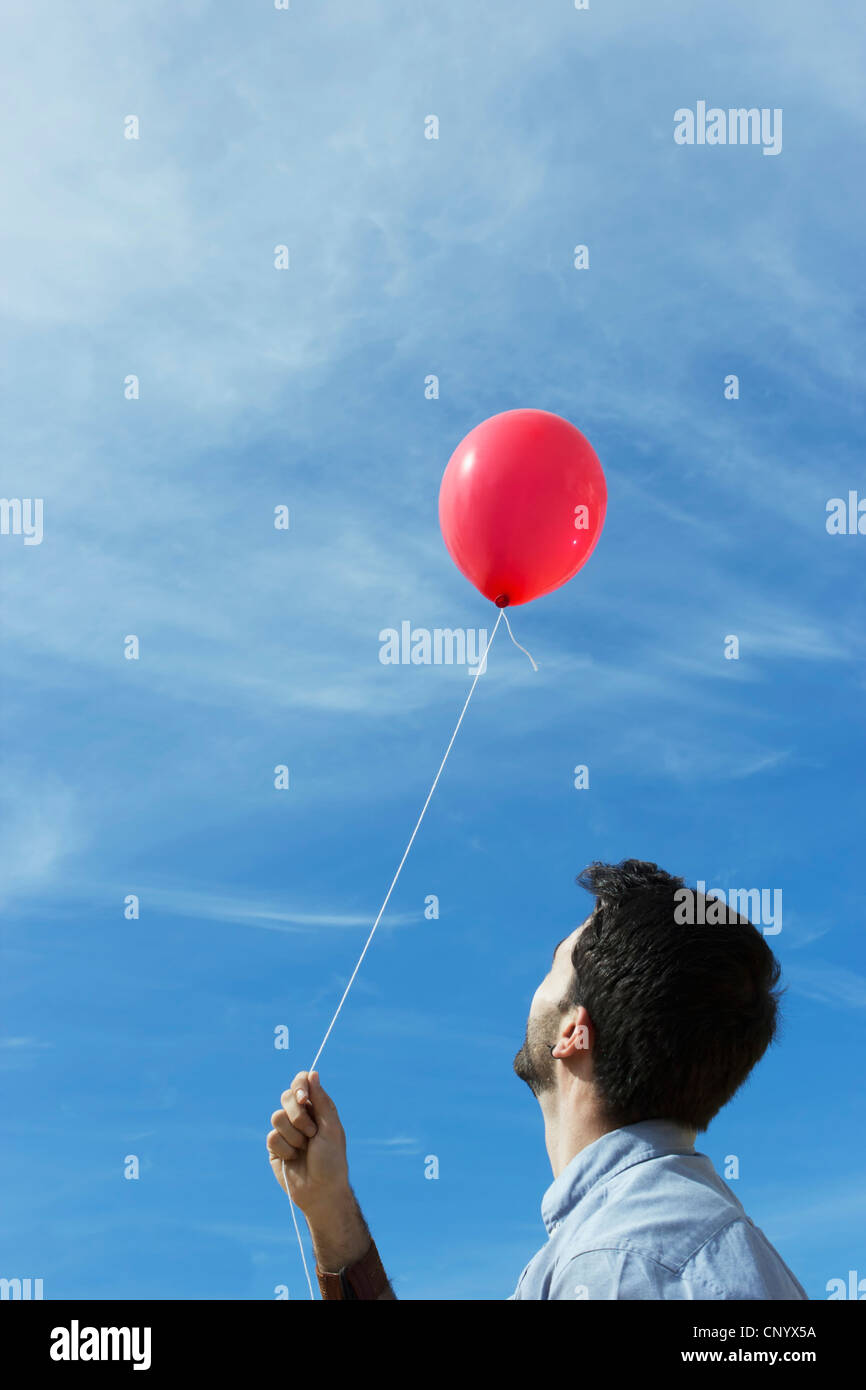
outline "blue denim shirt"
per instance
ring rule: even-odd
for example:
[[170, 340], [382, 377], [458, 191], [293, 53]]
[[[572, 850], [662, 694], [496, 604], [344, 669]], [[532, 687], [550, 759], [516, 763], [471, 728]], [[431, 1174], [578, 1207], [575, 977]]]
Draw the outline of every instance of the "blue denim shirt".
[[808, 1295], [765, 1236], [750, 1220], [736, 1196], [717, 1174], [709, 1158], [695, 1151], [690, 1134], [672, 1122], [653, 1120], [615, 1129], [578, 1152], [544, 1195], [541, 1212], [550, 1239], [525, 1268], [511, 1300], [805, 1300]]

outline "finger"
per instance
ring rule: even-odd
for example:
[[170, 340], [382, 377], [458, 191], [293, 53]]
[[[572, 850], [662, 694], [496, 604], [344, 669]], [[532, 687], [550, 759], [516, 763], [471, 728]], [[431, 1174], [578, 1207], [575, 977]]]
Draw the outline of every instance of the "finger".
[[271, 1116], [270, 1120], [272, 1129], [276, 1129], [286, 1138], [298, 1147], [305, 1147], [310, 1137], [301, 1130], [298, 1124], [289, 1119], [284, 1109], [275, 1111]]
[[293, 1145], [289, 1141], [276, 1131], [271, 1131], [267, 1138], [267, 1148], [271, 1157], [287, 1161], [291, 1161], [301, 1155], [302, 1150]]
[[310, 1135], [305, 1128], [300, 1128], [307, 1118], [303, 1115], [297, 1123], [293, 1123], [288, 1117], [284, 1109], [274, 1112], [271, 1118], [272, 1128], [277, 1131], [292, 1144], [299, 1148], [304, 1148], [309, 1138], [313, 1137], [317, 1131], [314, 1124]]
[[281, 1095], [281, 1103], [285, 1105], [290, 1098], [294, 1098], [300, 1106], [309, 1104], [309, 1073], [301, 1072], [296, 1075], [288, 1089]]
[[[314, 1109], [314, 1101], [311, 1097], [311, 1079], [314, 1075], [318, 1079], [318, 1072], [299, 1072], [293, 1081], [290, 1092], [301, 1107], [306, 1107], [311, 1113]], [[322, 1090], [321, 1094], [326, 1100], [330, 1100]]]
[[[306, 1096], [305, 1090], [300, 1087], [293, 1091], [287, 1091], [282, 1094], [281, 1099], [283, 1110], [293, 1125], [309, 1138], [314, 1136], [317, 1129], [316, 1120], [311, 1103], [307, 1097], [303, 1102], [297, 1098], [302, 1095]], [[272, 1116], [272, 1124], [276, 1123]]]
[[309, 1073], [306, 1071], [300, 1071], [294, 1078], [289, 1088], [289, 1092], [294, 1093], [299, 1090], [303, 1090], [305, 1098], [309, 1092]]

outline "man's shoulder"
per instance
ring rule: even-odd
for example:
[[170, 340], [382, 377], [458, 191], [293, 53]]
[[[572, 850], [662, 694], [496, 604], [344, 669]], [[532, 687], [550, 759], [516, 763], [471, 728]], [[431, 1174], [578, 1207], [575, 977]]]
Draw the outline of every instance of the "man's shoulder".
[[[806, 1298], [804, 1291], [773, 1246], [749, 1218], [738, 1198], [717, 1174], [709, 1160], [700, 1154], [666, 1155], [618, 1173], [597, 1194], [589, 1209], [581, 1202], [556, 1231], [556, 1257], [553, 1263], [550, 1297], [755, 1299], [759, 1298]], [[566, 1292], [553, 1292], [560, 1281]]]
[[703, 1154], [663, 1154], [625, 1168], [597, 1187], [562, 1220], [560, 1244], [573, 1256], [597, 1249], [619, 1249], [653, 1262], [676, 1275], [702, 1246], [731, 1224], [748, 1220], [740, 1202]]
[[729, 1223], [709, 1237], [693, 1254], [687, 1266], [688, 1275], [698, 1281], [718, 1281], [725, 1291], [721, 1296], [730, 1299], [773, 1299], [806, 1300], [808, 1296], [796, 1277], [764, 1233], [744, 1212], [742, 1217]]

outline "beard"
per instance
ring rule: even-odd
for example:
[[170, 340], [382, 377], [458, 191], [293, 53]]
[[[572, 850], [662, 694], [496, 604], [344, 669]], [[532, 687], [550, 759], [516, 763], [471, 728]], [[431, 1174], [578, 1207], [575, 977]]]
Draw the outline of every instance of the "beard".
[[556, 1037], [560, 1014], [555, 1008], [547, 1007], [536, 1017], [530, 1016], [527, 1023], [525, 1040], [515, 1057], [513, 1065], [515, 1074], [526, 1083], [537, 1097], [553, 1087], [556, 1063], [549, 1050]]

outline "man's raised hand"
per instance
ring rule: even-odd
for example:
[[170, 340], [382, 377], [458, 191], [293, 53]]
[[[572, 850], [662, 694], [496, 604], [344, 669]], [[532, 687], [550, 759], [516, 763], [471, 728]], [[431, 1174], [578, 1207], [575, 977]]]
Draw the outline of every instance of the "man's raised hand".
[[277, 1182], [285, 1190], [283, 1171], [284, 1161], [290, 1197], [306, 1216], [343, 1198], [349, 1190], [345, 1135], [335, 1105], [322, 1086], [317, 1071], [298, 1073], [281, 1097], [281, 1108], [271, 1115], [272, 1128], [267, 1138], [269, 1160]]

